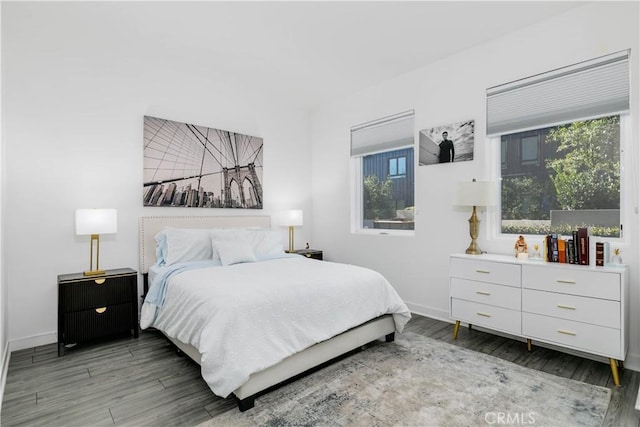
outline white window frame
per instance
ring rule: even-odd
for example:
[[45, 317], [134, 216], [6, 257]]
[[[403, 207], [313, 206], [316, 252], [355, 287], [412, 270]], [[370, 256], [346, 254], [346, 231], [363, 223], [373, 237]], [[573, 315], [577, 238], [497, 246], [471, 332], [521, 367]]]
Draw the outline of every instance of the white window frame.
[[[620, 223], [623, 227], [619, 237], [611, 238], [598, 237], [598, 240], [614, 242], [617, 247], [630, 246], [628, 235], [632, 219], [628, 210], [633, 205], [637, 211], [637, 192], [634, 188], [632, 161], [633, 153], [630, 108], [631, 89], [630, 49], [627, 49], [493, 87], [487, 89], [487, 140], [492, 157], [488, 159], [496, 185], [498, 200], [493, 215], [489, 215], [488, 239], [512, 240], [514, 234], [502, 234], [501, 219], [502, 207], [500, 181], [502, 174], [500, 157], [501, 156], [501, 135], [614, 115], [620, 115]], [[534, 238], [541, 236], [529, 235]]]
[[[415, 210], [416, 202], [416, 180], [415, 178], [418, 164], [418, 160], [416, 154], [416, 146], [417, 142], [415, 127], [413, 133], [412, 143], [399, 145], [390, 148], [382, 145], [379, 150], [372, 150], [365, 155], [372, 155], [402, 149], [411, 148], [413, 151], [413, 174], [414, 178], [412, 184], [414, 196], [414, 230], [363, 228], [364, 207], [363, 198], [363, 163], [364, 155], [354, 155], [352, 151], [350, 160], [351, 182], [351, 234], [400, 236], [411, 237], [415, 235], [417, 211]], [[374, 121], [373, 123], [380, 121], [381, 123], [387, 120], [391, 120], [395, 117], [399, 118], [411, 114], [414, 120], [414, 128], [415, 126], [415, 114], [413, 109], [408, 111]], [[405, 163], [405, 167], [409, 167], [408, 163]]]
[[[364, 228], [362, 219], [364, 214], [363, 197], [363, 184], [362, 167], [363, 157], [351, 157], [351, 172], [351, 233], [354, 234], [399, 236], [411, 237], [415, 235], [417, 212], [415, 208], [416, 203], [415, 178], [413, 183], [414, 197], [414, 230], [386, 229], [380, 229]], [[416, 149], [415, 144], [397, 148], [412, 148], [414, 151], [414, 175], [415, 177], [416, 159], [415, 152]]]

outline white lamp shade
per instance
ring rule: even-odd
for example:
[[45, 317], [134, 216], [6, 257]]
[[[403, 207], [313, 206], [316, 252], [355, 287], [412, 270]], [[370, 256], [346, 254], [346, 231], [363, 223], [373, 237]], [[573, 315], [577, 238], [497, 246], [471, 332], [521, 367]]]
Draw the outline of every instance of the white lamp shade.
[[288, 210], [281, 212], [280, 217], [280, 224], [284, 226], [303, 226], [303, 210]]
[[495, 183], [484, 181], [468, 181], [466, 182], [458, 182], [457, 184], [456, 199], [455, 204], [459, 206], [491, 206], [495, 205], [496, 201]]
[[117, 233], [117, 209], [77, 209], [75, 215], [76, 235], [107, 234]]

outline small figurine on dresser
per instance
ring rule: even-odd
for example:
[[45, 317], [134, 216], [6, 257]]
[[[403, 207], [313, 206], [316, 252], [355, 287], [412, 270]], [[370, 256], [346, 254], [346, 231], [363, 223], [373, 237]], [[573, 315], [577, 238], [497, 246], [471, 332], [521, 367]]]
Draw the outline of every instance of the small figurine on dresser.
[[521, 235], [520, 235], [514, 246], [515, 256], [520, 259], [527, 259], [528, 257], [528, 249], [527, 244], [523, 236]]

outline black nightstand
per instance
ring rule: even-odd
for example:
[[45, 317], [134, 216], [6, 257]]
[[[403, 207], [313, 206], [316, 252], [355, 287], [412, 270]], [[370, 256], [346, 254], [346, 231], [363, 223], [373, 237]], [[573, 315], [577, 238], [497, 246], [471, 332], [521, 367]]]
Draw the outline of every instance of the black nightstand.
[[294, 250], [293, 252], [288, 252], [291, 253], [298, 254], [306, 257], [318, 260], [323, 260], [323, 251], [321, 250], [309, 249], [302, 249], [298, 250]]
[[137, 272], [129, 268], [107, 270], [104, 275], [92, 276], [86, 276], [82, 273], [58, 275], [58, 356], [65, 353], [65, 345], [87, 341], [108, 336], [133, 332], [134, 337], [138, 338]]

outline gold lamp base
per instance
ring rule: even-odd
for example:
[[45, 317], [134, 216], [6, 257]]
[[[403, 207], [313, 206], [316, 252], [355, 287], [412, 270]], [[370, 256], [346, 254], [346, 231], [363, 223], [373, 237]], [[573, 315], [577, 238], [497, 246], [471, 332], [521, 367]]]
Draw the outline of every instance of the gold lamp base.
[[[82, 272], [86, 276], [91, 276], [104, 275], [106, 270], [99, 269], [99, 234], [92, 234], [90, 244], [90, 270]], [[96, 267], [97, 268], [93, 269], [94, 261], [94, 246], [96, 247], [95, 254], [95, 263]]]
[[472, 240], [469, 246], [464, 253], [474, 255], [479, 255], [483, 253], [478, 246], [476, 240], [478, 236], [479, 230], [479, 225], [480, 221], [478, 219], [476, 212], [476, 206], [473, 206], [472, 214], [468, 221], [469, 223], [469, 230], [470, 236]]
[[292, 254], [295, 250], [294, 249], [294, 228], [293, 226], [289, 226], [289, 248], [288, 252]]

